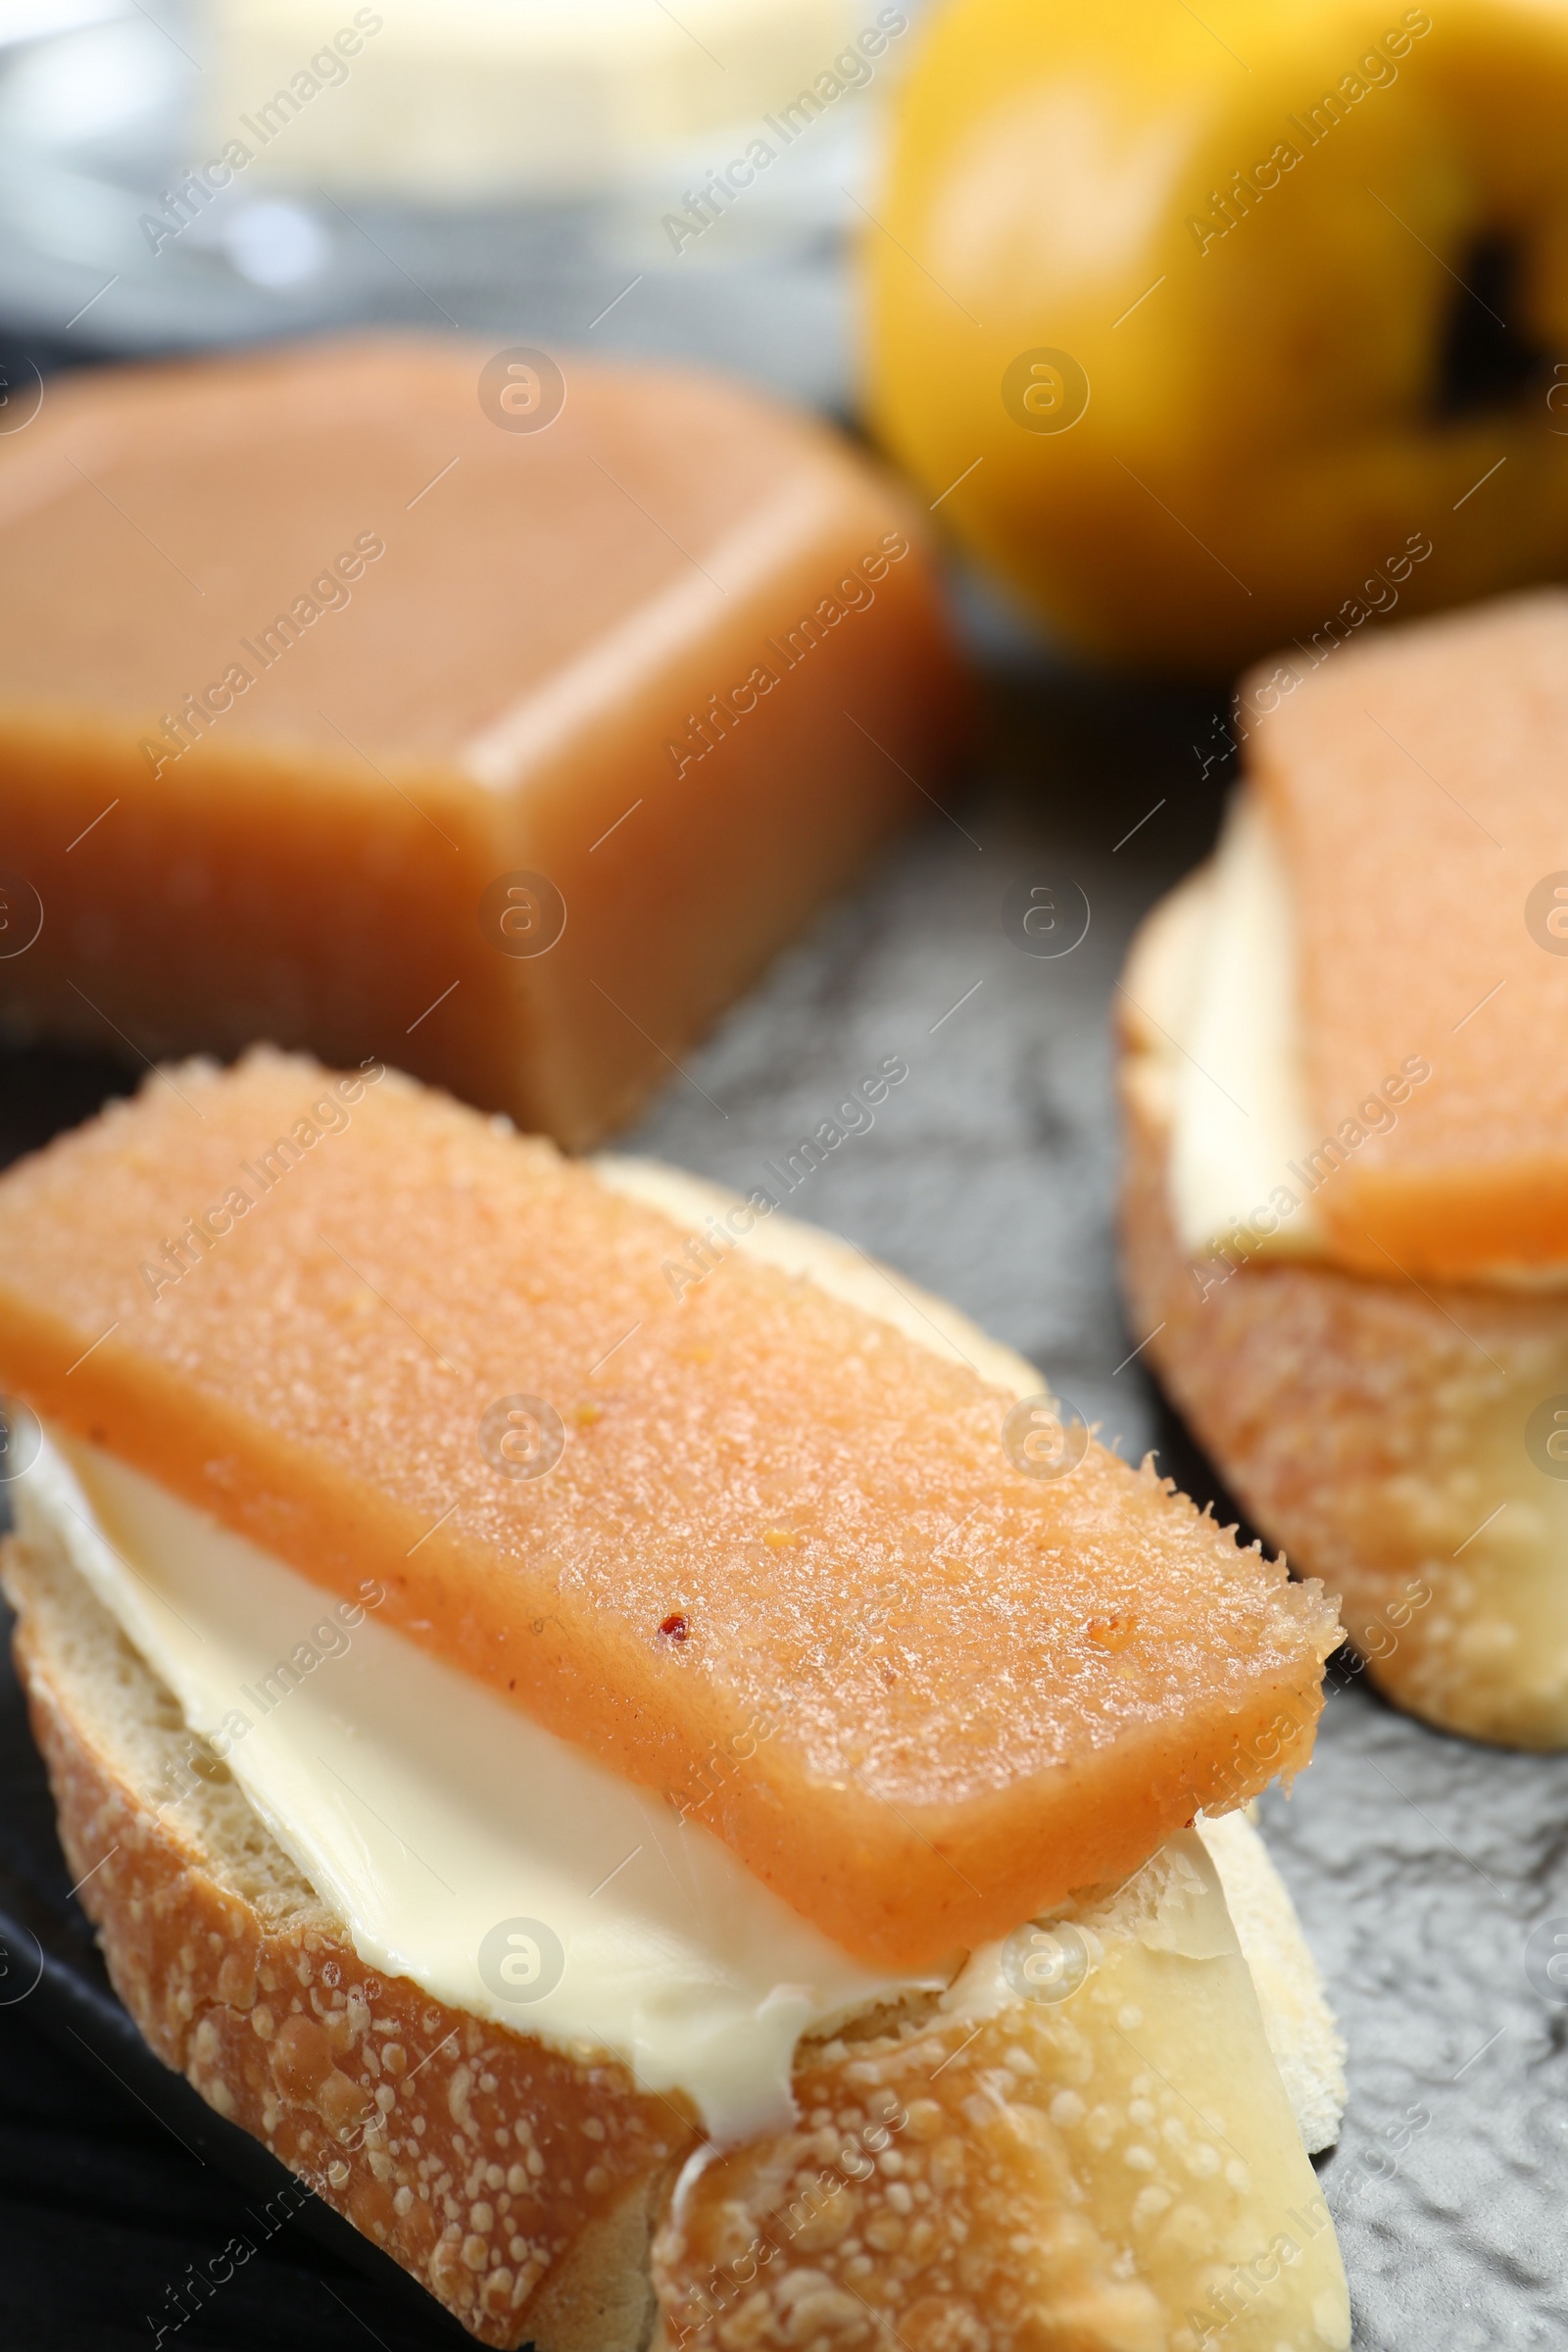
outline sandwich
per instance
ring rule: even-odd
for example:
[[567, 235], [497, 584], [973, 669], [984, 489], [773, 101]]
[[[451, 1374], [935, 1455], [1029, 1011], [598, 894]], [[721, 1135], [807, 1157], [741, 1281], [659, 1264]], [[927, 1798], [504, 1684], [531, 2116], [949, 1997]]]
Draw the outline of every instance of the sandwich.
[[1568, 745], [1568, 596], [1553, 589], [1386, 631], [1316, 661], [1289, 655], [1244, 681], [1238, 706], [1247, 768], [1212, 859], [1152, 910], [1134, 943], [1119, 993], [1127, 1154], [1122, 1255], [1133, 1334], [1253, 1526], [1336, 1592], [1364, 1668], [1393, 1700], [1444, 1729], [1525, 1748], [1568, 1744], [1568, 1592], [1560, 1573], [1568, 1505], [1568, 1111], [1559, 1046], [1568, 1035], [1568, 906], [1560, 772]]
[[264, 1049], [232, 1068], [178, 1064], [0, 1179], [0, 1350], [18, 1532], [5, 1556], [20, 1657], [69, 1855], [121, 1995], [155, 2049], [487, 2342], [575, 2352], [669, 2347], [997, 2346], [1346, 2346], [1346, 2282], [1307, 2152], [1333, 2141], [1344, 2097], [1336, 2034], [1293, 1913], [1243, 1808], [1308, 1759], [1337, 1620], [1322, 1595], [1074, 1427], [1029, 1366], [850, 1248], [782, 1219], [764, 1183], [743, 1198], [636, 1161], [574, 1162], [371, 1061], [346, 1074]]

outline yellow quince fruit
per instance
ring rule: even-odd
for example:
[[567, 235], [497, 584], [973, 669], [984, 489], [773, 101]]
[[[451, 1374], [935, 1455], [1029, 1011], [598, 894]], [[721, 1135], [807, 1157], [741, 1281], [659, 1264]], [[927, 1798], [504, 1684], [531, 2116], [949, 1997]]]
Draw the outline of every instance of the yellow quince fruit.
[[1381, 612], [1426, 610], [1564, 572], [1568, 551], [1568, 0], [949, 0], [930, 23], [896, 106], [887, 173], [863, 233], [869, 303], [869, 407], [874, 427], [962, 539], [1003, 572], [1071, 646], [1095, 661], [1175, 674], [1218, 675], [1296, 638], [1318, 659]]

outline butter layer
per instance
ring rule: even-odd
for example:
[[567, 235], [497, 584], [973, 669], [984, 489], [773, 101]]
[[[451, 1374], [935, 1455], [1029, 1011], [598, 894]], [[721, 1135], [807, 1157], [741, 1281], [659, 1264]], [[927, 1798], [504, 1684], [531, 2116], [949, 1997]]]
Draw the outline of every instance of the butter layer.
[[[62, 1553], [178, 1700], [187, 1725], [206, 1733], [272, 1835], [346, 1921], [359, 1957], [448, 2002], [566, 2048], [589, 2043], [624, 2059], [644, 2089], [686, 2092], [721, 2145], [785, 2128], [794, 2114], [789, 2082], [798, 2039], [922, 1989], [939, 1992], [939, 2013], [980, 2022], [1018, 2000], [1007, 1941], [985, 1944], [956, 1968], [918, 1978], [867, 1973], [781, 1903], [698, 1823], [617, 1778], [376, 1622], [373, 1588], [360, 1611], [332, 1604], [296, 1573], [90, 1446], [49, 1440], [17, 1490], [23, 1536]], [[1308, 2149], [1332, 2144], [1345, 2098], [1337, 2034], [1288, 1898], [1254, 1832], [1233, 1815], [1173, 1838], [1117, 1895], [1055, 1915], [1105, 1932], [1197, 1960], [1243, 1955], [1268, 2044]], [[506, 1920], [544, 1928], [522, 1950], [521, 1994], [536, 1951], [560, 1937], [561, 1979], [539, 1998], [508, 1996], [481, 1962], [485, 1938]], [[1152, 2024], [1166, 2071], [1181, 2070], [1182, 2003]], [[1268, 2061], [1244, 2035], [1238, 2075]], [[152, 1801], [176, 1804], [184, 1777], [174, 1773]]]
[[1245, 793], [1233, 803], [1212, 866], [1183, 906], [1181, 941], [1169, 964], [1170, 1002], [1149, 1007], [1175, 1045], [1170, 1185], [1177, 1231], [1184, 1249], [1196, 1252], [1226, 1240], [1240, 1222], [1258, 1237], [1258, 1246], [1293, 1254], [1313, 1254], [1322, 1248], [1323, 1231], [1300, 1177], [1290, 1173], [1312, 1150], [1309, 1117], [1301, 1072], [1290, 887], [1277, 838], [1265, 812]]
[[[951, 1971], [912, 1977], [866, 1971], [764, 1887], [699, 1820], [619, 1777], [377, 1621], [372, 1588], [363, 1616], [136, 1472], [88, 1445], [50, 1442], [16, 1490], [22, 1532], [53, 1539], [177, 1699], [189, 1725], [209, 1738], [278, 1842], [348, 1922], [356, 1950], [369, 1965], [412, 1979], [438, 1999], [564, 2045], [585, 2039], [625, 2060], [645, 2090], [685, 2090], [715, 2138], [740, 2139], [789, 2121], [791, 2065], [798, 2036], [916, 1984], [942, 1986]], [[486, 1937], [508, 1921], [534, 1923], [517, 1941], [481, 1966]], [[554, 1969], [559, 1946], [560, 1982], [530, 1997]], [[714, 1771], [746, 1769], [744, 1757], [728, 1757]]]

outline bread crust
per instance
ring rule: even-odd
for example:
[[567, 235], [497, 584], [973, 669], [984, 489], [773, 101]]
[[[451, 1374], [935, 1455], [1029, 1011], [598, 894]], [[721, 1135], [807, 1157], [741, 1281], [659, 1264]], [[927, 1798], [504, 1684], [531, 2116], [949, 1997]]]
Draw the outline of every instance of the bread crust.
[[1373, 1681], [1397, 1704], [1441, 1728], [1495, 1743], [1548, 1750], [1568, 1744], [1568, 1485], [1541, 1472], [1525, 1446], [1528, 1416], [1544, 1400], [1568, 1392], [1568, 1297], [1377, 1279], [1297, 1259], [1206, 1259], [1196, 1270], [1182, 1250], [1169, 1210], [1170, 1044], [1140, 1008], [1157, 997], [1156, 960], [1168, 951], [1174, 896], [1157, 906], [1133, 945], [1120, 1013], [1120, 1086], [1127, 1133], [1120, 1221], [1122, 1277], [1131, 1328], [1169, 1395], [1255, 1527], [1301, 1574], [1322, 1578]]
[[[63, 1845], [121, 2000], [156, 2053], [416, 2279], [482, 2343], [508, 2351], [527, 2340], [546, 2352], [640, 2352], [654, 2325], [648, 2247], [670, 2175], [701, 2136], [689, 2108], [638, 2091], [624, 2067], [588, 2049], [575, 2057], [439, 2002], [407, 1980], [376, 1977], [358, 1957], [341, 1925], [270, 1838], [217, 1759], [202, 1759], [191, 1792], [160, 1807], [156, 1792], [172, 1785], [159, 1760], [182, 1764], [188, 1745], [178, 1708], [101, 1611], [86, 1628], [140, 1719], [136, 1778], [127, 1777], [125, 1749], [85, 1707], [79, 1662], [83, 1612], [65, 1597], [70, 1569], [13, 1537], [0, 1549], [6, 1592], [19, 1612], [15, 1653], [55, 1799]], [[250, 1855], [233, 1841], [239, 1810], [250, 1825]]]

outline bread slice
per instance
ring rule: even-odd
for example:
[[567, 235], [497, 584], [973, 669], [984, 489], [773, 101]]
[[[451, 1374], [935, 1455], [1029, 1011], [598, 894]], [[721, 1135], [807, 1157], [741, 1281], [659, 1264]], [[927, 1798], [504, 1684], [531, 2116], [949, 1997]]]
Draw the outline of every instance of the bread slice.
[[[858, 2295], [890, 2306], [909, 2352], [1007, 2336], [1007, 2299], [1021, 2267], [1046, 2313], [1088, 2352], [1123, 2352], [1194, 2306], [1221, 2325], [1229, 2293], [1249, 2315], [1227, 2334], [1228, 2352], [1270, 2352], [1285, 2328], [1298, 2346], [1348, 2343], [1343, 2275], [1304, 2151], [1333, 2139], [1345, 2097], [1339, 2039], [1292, 1908], [1255, 1834], [1239, 1815], [1203, 1827], [1244, 1949], [1238, 1951], [1213, 1886], [1203, 1903], [1198, 1840], [1180, 1840], [1121, 1893], [1074, 1912], [1100, 1979], [1059, 2007], [1007, 1997], [943, 2012], [931, 2003], [801, 2047], [796, 2076], [804, 2128], [721, 2157], [709, 2150], [681, 2102], [639, 2094], [622, 2068], [587, 2050], [567, 2054], [432, 2000], [408, 1981], [377, 1979], [216, 1758], [178, 1799], [154, 1804], [189, 1742], [178, 1708], [62, 1554], [13, 1539], [4, 1547], [3, 1587], [18, 1613], [17, 1657], [59, 1810], [61, 1838], [122, 1999], [157, 2053], [423, 2283], [484, 2344], [558, 2352], [643, 2352], [663, 2303], [662, 2340], [721, 2343], [760, 2268], [752, 2240], [769, 2246], [766, 2312], [753, 2311], [744, 2342], [799, 2352], [802, 2299], [815, 2295], [835, 2343]], [[932, 2235], [969, 2230], [966, 2290], [925, 2252], [913, 2273], [894, 2183], [923, 2165], [931, 2177]], [[1223, 2249], [1260, 2258], [1283, 2231], [1298, 2251], [1255, 2283]], [[678, 2207], [670, 2199], [683, 2161], [702, 2167]], [[870, 2262], [836, 2286], [830, 2275], [864, 2252]]]
[[1551, 1750], [1568, 1744], [1568, 1483], [1529, 1442], [1532, 1416], [1568, 1402], [1568, 1297], [1559, 1291], [1379, 1280], [1325, 1264], [1210, 1251], [1197, 1267], [1184, 1255], [1170, 1215], [1168, 1178], [1174, 1102], [1172, 1039], [1145, 1007], [1166, 1004], [1208, 883], [1201, 871], [1157, 906], [1135, 940], [1119, 1004], [1126, 1152], [1121, 1220], [1123, 1275], [1130, 1325], [1146, 1355], [1253, 1525], [1333, 1593], [1371, 1678], [1399, 1705], [1444, 1729], [1509, 1745]]
[[[1157, 2342], [1190, 2307], [1237, 2352], [1348, 2341], [1344, 2274], [1304, 2153], [1332, 2143], [1345, 2100], [1341, 2043], [1289, 1900], [1254, 1832], [1236, 1814], [1178, 1838], [1130, 1882], [1062, 1915], [1091, 1964], [1091, 1979], [1061, 2005], [1018, 1998], [1013, 1981], [977, 1966], [950, 1993], [801, 2044], [795, 2082], [807, 2128], [717, 2156], [682, 2101], [641, 2095], [623, 2069], [588, 2048], [564, 2053], [369, 1974], [340, 1921], [282, 1850], [215, 1755], [188, 1774], [189, 1737], [177, 1707], [58, 1549], [38, 1539], [6, 1546], [3, 1582], [19, 1613], [18, 1655], [59, 1807], [62, 1837], [122, 1999], [158, 2052], [426, 2285], [484, 2343], [553, 2352], [637, 2352], [657, 2326], [662, 2344], [789, 2346], [850, 2339], [869, 2301], [888, 2311], [908, 2352], [1012, 2338], [1018, 2291], [1086, 2352]], [[756, 1226], [745, 1246], [1018, 1392], [1038, 1376], [957, 1313], [816, 1230], [777, 1217]], [[734, 1196], [647, 1162], [601, 1162], [601, 1179], [698, 1230]], [[960, 2274], [942, 2262], [958, 2227], [969, 2231]], [[927, 2214], [900, 2211], [926, 2173]]]

